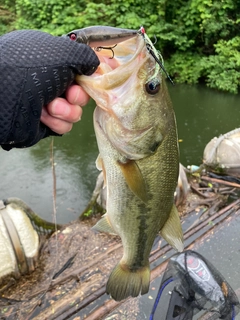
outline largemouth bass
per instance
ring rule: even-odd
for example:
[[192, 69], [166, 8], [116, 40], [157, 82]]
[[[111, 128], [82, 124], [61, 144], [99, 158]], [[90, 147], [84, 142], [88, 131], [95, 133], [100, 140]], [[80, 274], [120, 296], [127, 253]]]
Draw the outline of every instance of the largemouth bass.
[[[174, 203], [174, 193], [178, 179], [179, 159], [178, 142], [175, 117], [168, 91], [160, 68], [155, 58], [161, 59], [159, 54], [146, 34], [139, 33], [128, 40], [120, 43], [114, 49], [114, 58], [110, 50], [103, 50], [98, 53], [101, 63], [96, 73], [91, 76], [77, 76], [76, 80], [96, 102], [97, 106], [94, 112], [94, 126], [100, 154], [96, 162], [98, 169], [103, 170], [107, 192], [107, 212], [94, 227], [96, 230], [119, 235], [122, 241], [124, 251], [122, 259], [113, 270], [107, 283], [106, 291], [117, 301], [124, 299], [130, 296], [135, 297], [148, 292], [150, 279], [149, 256], [155, 238], [159, 230], [162, 237], [178, 251], [183, 251], [183, 239], [181, 225], [178, 213]], [[104, 63], [108, 56], [113, 58], [111, 62]]]

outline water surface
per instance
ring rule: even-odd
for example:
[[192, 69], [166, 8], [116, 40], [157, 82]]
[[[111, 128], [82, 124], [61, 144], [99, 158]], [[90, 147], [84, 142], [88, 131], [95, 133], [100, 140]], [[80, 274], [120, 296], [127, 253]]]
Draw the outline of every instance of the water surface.
[[206, 145], [213, 137], [218, 136], [234, 129], [240, 127], [240, 95], [233, 95], [212, 90], [202, 86], [197, 86], [178, 85], [174, 86], [168, 86], [173, 103], [176, 115], [178, 127], [179, 139], [183, 140], [180, 144], [180, 160], [185, 166], [190, 164], [200, 164], [202, 160], [203, 152]]

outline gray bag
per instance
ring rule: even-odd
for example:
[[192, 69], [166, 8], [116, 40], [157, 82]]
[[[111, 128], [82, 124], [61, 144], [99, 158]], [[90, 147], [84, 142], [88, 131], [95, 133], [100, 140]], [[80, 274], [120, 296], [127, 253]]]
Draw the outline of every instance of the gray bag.
[[211, 170], [216, 172], [235, 176], [240, 177], [240, 128], [238, 128], [225, 134], [217, 138], [213, 138], [207, 145], [204, 150], [203, 161], [206, 166]]

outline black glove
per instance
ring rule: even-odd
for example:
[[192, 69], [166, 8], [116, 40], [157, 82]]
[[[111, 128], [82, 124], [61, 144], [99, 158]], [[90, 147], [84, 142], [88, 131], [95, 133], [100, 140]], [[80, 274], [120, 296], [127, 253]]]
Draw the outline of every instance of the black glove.
[[76, 73], [80, 74], [91, 75], [96, 69], [99, 64], [99, 60], [93, 50], [86, 45], [78, 43], [67, 38], [61, 37], [55, 37], [49, 34], [43, 32], [32, 30], [20, 30], [11, 32], [0, 37], [0, 144], [4, 150], [9, 150], [14, 147], [28, 147], [36, 143], [41, 139], [50, 135], [57, 135], [40, 121], [42, 107], [46, 105], [58, 96], [62, 95], [65, 90], [73, 81]]

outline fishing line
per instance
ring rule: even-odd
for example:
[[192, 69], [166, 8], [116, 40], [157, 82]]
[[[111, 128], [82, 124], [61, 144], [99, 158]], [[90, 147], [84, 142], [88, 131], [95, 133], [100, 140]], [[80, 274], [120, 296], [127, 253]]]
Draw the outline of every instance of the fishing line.
[[[59, 252], [58, 239], [58, 235], [57, 230], [58, 232], [57, 219], [56, 199], [56, 175], [55, 166], [56, 164], [54, 160], [54, 137], [52, 137], [50, 145], [50, 159], [52, 174], [53, 183], [52, 196], [53, 205], [52, 222], [54, 223], [55, 235], [55, 241], [56, 249], [55, 256], [55, 260], [53, 269], [52, 274], [49, 279], [50, 280], [48, 285], [40, 297], [39, 296], [38, 303], [39, 303], [40, 300], [42, 304], [42, 299], [44, 298], [49, 289], [51, 285], [52, 280], [54, 279], [54, 275], [56, 275], [56, 273], [59, 261]], [[38, 304], [37, 303], [34, 308], [35, 309], [36, 308]]]
[[167, 285], [175, 280], [174, 278], [169, 278], [171, 279], [166, 280], [161, 287], [160, 287], [152, 309], [152, 311], [150, 315], [149, 320], [153, 320], [154, 314], [155, 312], [160, 299], [163, 291]]
[[[53, 192], [52, 190], [53, 196], [53, 209], [52, 220], [55, 226], [55, 232], [56, 250], [56, 258], [53, 273], [51, 279], [52, 280], [54, 279], [54, 275], [56, 274], [57, 267], [59, 260], [58, 262], [59, 252], [58, 241], [57, 224], [57, 220], [56, 215], [57, 217], [56, 211], [57, 213], [56, 206], [56, 175], [54, 157], [54, 137], [52, 137], [50, 148], [51, 156], [51, 163], [53, 182]], [[49, 282], [49, 286], [50, 288], [50, 284]], [[46, 291], [47, 293], [47, 290]]]

